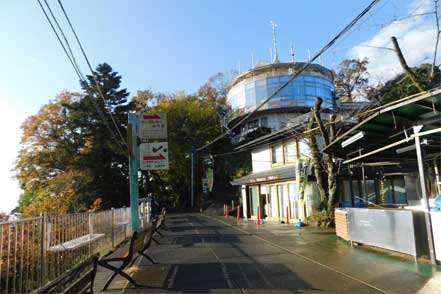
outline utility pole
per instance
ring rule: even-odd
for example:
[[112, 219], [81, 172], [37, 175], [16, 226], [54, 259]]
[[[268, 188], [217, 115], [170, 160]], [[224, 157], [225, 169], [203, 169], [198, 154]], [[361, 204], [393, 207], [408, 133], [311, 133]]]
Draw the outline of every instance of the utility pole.
[[138, 147], [137, 136], [138, 122], [137, 117], [135, 113], [128, 113], [128, 130], [127, 134], [128, 138], [129, 156], [129, 170], [130, 192], [130, 204], [131, 214], [132, 230], [133, 232], [137, 231], [139, 226], [138, 211], [139, 192], [138, 185]]
[[432, 264], [436, 264], [433, 236], [431, 221], [430, 214], [430, 208], [429, 201], [427, 195], [425, 179], [424, 167], [423, 154], [421, 149], [421, 145], [420, 138], [418, 134], [422, 128], [422, 126], [414, 126], [413, 128], [415, 136], [415, 143], [417, 158], [419, 174], [420, 183], [422, 195], [424, 202], [424, 211], [426, 228], [428, 241], [429, 252], [430, 260]]
[[194, 206], [194, 162], [195, 148], [196, 147], [192, 146], [191, 157], [191, 207], [193, 210]]

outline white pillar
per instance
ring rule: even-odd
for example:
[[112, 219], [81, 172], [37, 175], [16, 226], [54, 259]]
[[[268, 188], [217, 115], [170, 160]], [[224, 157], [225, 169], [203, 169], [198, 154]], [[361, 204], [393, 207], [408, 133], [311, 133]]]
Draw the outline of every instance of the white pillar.
[[247, 210], [247, 203], [246, 190], [246, 186], [244, 185], [241, 186], [242, 203], [243, 214], [244, 218], [247, 218], [248, 215]]

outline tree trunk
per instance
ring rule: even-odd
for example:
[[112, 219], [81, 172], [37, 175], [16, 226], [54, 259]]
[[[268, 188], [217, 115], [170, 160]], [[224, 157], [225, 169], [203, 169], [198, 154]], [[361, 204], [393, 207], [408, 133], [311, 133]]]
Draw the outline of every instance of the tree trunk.
[[[322, 171], [321, 162], [322, 158], [318, 147], [314, 132], [310, 132], [308, 138], [309, 147], [310, 147], [312, 154], [312, 161], [314, 168], [314, 174], [316, 179], [317, 185], [319, 191], [320, 197], [322, 203], [326, 203], [327, 199], [326, 191], [324, 188], [324, 183], [322, 177]], [[308, 130], [311, 130], [313, 127], [314, 117], [312, 113], [308, 126]]]
[[425, 91], [423, 87], [416, 76], [414, 72], [409, 68], [400, 48], [397, 40], [396, 37], [391, 37], [392, 42], [394, 46], [395, 51], [402, 67], [405, 72], [410, 78], [417, 89], [421, 92]]

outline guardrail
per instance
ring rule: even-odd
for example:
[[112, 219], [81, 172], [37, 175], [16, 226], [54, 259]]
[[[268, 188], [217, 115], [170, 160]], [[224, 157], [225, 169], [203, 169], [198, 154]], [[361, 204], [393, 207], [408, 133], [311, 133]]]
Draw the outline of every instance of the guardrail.
[[[96, 212], [89, 212], [59, 215], [43, 215], [39, 217], [8, 221], [0, 223], [0, 293], [28, 293], [44, 285], [62, 274], [93, 254], [98, 253], [102, 254], [111, 250], [131, 235], [131, 218], [130, 207]], [[140, 227], [145, 226], [150, 220], [150, 206], [147, 202], [143, 202], [139, 205]]]

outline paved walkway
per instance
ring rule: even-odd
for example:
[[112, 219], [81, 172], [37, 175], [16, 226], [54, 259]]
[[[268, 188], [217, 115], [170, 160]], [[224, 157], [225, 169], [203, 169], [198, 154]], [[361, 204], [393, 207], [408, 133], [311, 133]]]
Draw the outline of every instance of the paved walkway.
[[[292, 293], [441, 293], [441, 268], [435, 269], [425, 263], [416, 264], [411, 260], [402, 257], [392, 256], [360, 247], [352, 247], [335, 236], [333, 230], [308, 228], [296, 229], [292, 225], [268, 224], [257, 227], [252, 221], [243, 221], [237, 226], [234, 219], [215, 218], [197, 214], [168, 215], [166, 236], [160, 239], [161, 245], [152, 246], [148, 253], [160, 263], [152, 266], [146, 259], [139, 259], [129, 271], [136, 280], [149, 287], [133, 289], [121, 279], [116, 279], [109, 288], [109, 292], [138, 293]], [[101, 270], [96, 283], [98, 288], [107, 273]]]

